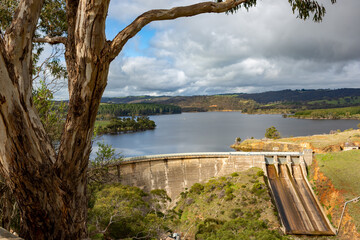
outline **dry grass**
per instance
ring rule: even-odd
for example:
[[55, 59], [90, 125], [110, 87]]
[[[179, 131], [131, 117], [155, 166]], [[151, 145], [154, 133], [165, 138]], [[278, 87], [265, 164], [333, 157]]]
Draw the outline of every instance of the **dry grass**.
[[354, 142], [360, 144], [360, 130], [358, 129], [356, 130], [346, 130], [342, 132], [337, 132], [333, 134], [327, 134], [308, 136], [304, 136], [288, 138], [283, 138], [275, 140], [267, 139], [268, 140], [254, 139], [248, 139], [242, 142], [240, 145], [245, 146], [251, 144], [261, 143], [264, 142], [268, 143], [272, 142], [277, 143], [289, 143], [302, 145], [307, 142], [313, 149], [324, 149], [331, 146], [343, 146], [347, 142]]
[[333, 134], [326, 134], [309, 136], [301, 137], [290, 138], [286, 138], [275, 140], [277, 142], [289, 142], [298, 143], [307, 142], [309, 143], [316, 148], [322, 148], [333, 145], [339, 145], [346, 142], [360, 142], [360, 130], [358, 129], [356, 130], [347, 130], [342, 132], [338, 132]]

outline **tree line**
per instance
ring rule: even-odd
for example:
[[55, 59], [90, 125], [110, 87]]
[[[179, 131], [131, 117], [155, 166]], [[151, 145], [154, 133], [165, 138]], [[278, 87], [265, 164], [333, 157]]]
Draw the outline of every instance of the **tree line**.
[[360, 119], [360, 107], [358, 106], [356, 107], [337, 108], [329, 109], [323, 109], [309, 110], [299, 111], [294, 114], [295, 115], [290, 115], [290, 117], [298, 118], [317, 119]]
[[181, 113], [181, 107], [172, 105], [157, 104], [149, 103], [136, 103], [132, 104], [102, 104], [99, 106], [98, 115], [124, 116], [143, 115], [147, 115], [168, 114], [176, 114]]

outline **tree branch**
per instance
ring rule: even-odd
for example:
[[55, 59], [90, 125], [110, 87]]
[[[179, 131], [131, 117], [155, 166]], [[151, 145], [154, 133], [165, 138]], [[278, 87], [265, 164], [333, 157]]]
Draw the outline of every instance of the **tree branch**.
[[61, 43], [65, 45], [67, 40], [67, 38], [65, 37], [59, 37], [61, 36], [56, 37], [52, 37], [46, 36], [47, 37], [39, 38], [34, 38], [33, 41], [39, 43], [44, 43], [55, 44], [59, 44]]
[[126, 42], [133, 37], [145, 26], [150, 23], [154, 21], [166, 20], [170, 20], [182, 17], [189, 17], [205, 13], [219, 13], [228, 11], [238, 6], [243, 3], [247, 2], [249, 0], [227, 0], [223, 2], [204, 2], [187, 6], [177, 7], [170, 9], [165, 9], [151, 10], [142, 14], [133, 21], [133, 22], [120, 32], [119, 32], [113, 40], [110, 45], [110, 49], [109, 56], [112, 61], [121, 51]]

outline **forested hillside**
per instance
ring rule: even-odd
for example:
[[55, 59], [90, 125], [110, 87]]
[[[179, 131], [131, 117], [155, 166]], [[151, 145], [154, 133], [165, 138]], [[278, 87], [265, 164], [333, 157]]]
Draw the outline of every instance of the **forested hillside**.
[[103, 98], [101, 102], [114, 103], [153, 103], [173, 105], [181, 107], [182, 111], [211, 111], [234, 110], [239, 110], [250, 113], [278, 113], [295, 112], [299, 110], [335, 108], [344, 107], [356, 106], [360, 105], [360, 89], [356, 88], [345, 88], [332, 90], [328, 89], [292, 90], [270, 91], [271, 92], [255, 93], [251, 94], [239, 93], [203, 96], [162, 96], [158, 97], [146, 96], [134, 96], [119, 98]]
[[305, 102], [321, 100], [330, 100], [343, 98], [348, 97], [360, 97], [360, 89], [356, 88], [345, 88], [341, 89], [337, 89], [333, 90], [329, 89], [315, 89], [317, 90], [312, 89], [306, 90], [307, 89], [295, 90], [286, 90], [265, 92], [261, 93], [247, 94], [236, 94], [240, 97], [246, 99], [251, 99], [259, 103], [264, 104], [274, 102]]
[[135, 104], [101, 104], [99, 107], [98, 114], [100, 115], [123, 116], [130, 116], [134, 115], [141, 116], [145, 115], [168, 114], [172, 114], [181, 113], [181, 108], [177, 106], [172, 105], [156, 104], [142, 103], [139, 103]]

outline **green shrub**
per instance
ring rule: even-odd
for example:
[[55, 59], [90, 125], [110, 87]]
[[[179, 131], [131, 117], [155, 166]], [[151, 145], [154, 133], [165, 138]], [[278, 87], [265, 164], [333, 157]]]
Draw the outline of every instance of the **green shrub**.
[[231, 193], [231, 194], [226, 195], [224, 199], [226, 200], [224, 201], [230, 201], [234, 199], [235, 197], [235, 195]]
[[230, 188], [226, 188], [225, 193], [226, 195], [231, 194], [235, 191], [233, 189], [229, 187]]
[[261, 195], [265, 192], [266, 192], [266, 189], [264, 184], [259, 182], [256, 182], [252, 187], [250, 191], [252, 193], [256, 195], [256, 196], [260, 196]]
[[234, 208], [236, 209], [232, 209], [232, 211], [230, 215], [230, 218], [235, 219], [235, 218], [243, 216], [244, 213], [243, 212], [240, 208]]
[[206, 200], [207, 203], [209, 203], [213, 201], [217, 196], [216, 194], [211, 194]]
[[245, 207], [249, 205], [248, 204], [247, 202], [242, 202], [241, 205]]
[[234, 212], [232, 212], [229, 217], [229, 218], [234, 219], [238, 217], [238, 215]]
[[190, 189], [190, 193], [201, 194], [203, 192], [204, 188], [204, 187], [203, 185], [199, 183], [195, 183]]
[[255, 198], [251, 198], [249, 201], [250, 204], [254, 204], [257, 203], [257, 199]]
[[262, 170], [259, 171], [255, 174], [259, 177], [265, 176], [264, 175], [264, 171]]
[[330, 222], [332, 222], [332, 215], [329, 213], [327, 216]]
[[278, 232], [273, 230], [269, 230], [266, 222], [261, 220], [255, 219], [251, 217], [246, 219], [242, 218], [235, 218], [231, 220], [225, 222], [214, 219], [207, 219], [198, 226], [195, 238], [197, 240], [209, 239], [213, 240], [218, 239], [222, 240], [239, 239], [253, 239], [262, 240], [289, 239], [283, 236]]
[[281, 137], [280, 134], [277, 129], [274, 126], [270, 126], [272, 127], [266, 129], [265, 136], [266, 138], [273, 139], [279, 139]]
[[189, 192], [181, 192], [180, 195], [182, 199], [185, 199], [187, 197], [187, 193]]

